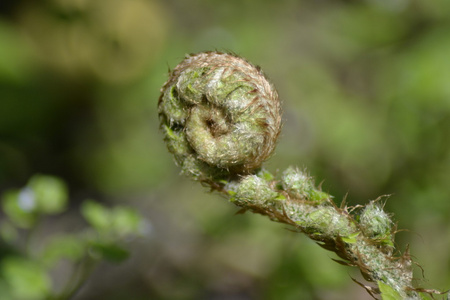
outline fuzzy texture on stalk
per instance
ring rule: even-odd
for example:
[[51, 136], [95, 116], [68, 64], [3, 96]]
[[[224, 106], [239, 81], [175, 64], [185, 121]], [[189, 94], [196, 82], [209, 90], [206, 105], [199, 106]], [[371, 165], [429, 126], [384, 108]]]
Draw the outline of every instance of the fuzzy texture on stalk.
[[158, 105], [161, 127], [169, 151], [174, 154], [176, 163], [181, 166], [183, 173], [221, 193], [244, 211], [250, 211], [264, 215], [275, 221], [291, 225], [311, 238], [324, 248], [337, 254], [343, 260], [337, 261], [343, 264], [358, 267], [366, 280], [377, 283], [378, 288], [361, 284], [374, 297], [386, 290], [400, 299], [419, 299], [418, 289], [412, 288], [412, 262], [407, 250], [402, 256], [395, 256], [394, 241], [395, 228], [389, 215], [384, 212], [380, 201], [372, 201], [368, 205], [351, 208], [343, 204], [339, 207], [332, 201], [332, 197], [315, 186], [312, 178], [303, 171], [290, 167], [277, 178], [262, 168], [262, 162], [268, 158], [274, 149], [281, 126], [281, 111], [277, 93], [258, 67], [235, 55], [217, 52], [204, 52], [186, 57], [170, 74], [169, 79], [162, 88]]

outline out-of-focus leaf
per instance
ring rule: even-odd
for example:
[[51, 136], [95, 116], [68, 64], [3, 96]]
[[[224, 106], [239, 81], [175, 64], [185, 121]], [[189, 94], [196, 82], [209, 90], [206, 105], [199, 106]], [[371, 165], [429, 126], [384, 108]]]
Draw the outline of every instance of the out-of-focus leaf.
[[111, 212], [107, 208], [100, 204], [96, 202], [91, 200], [87, 200], [82, 204], [81, 211], [82, 214], [89, 224], [97, 230], [103, 232], [111, 229], [112, 219]]
[[142, 223], [142, 218], [133, 208], [118, 206], [110, 209], [94, 201], [89, 200], [84, 202], [81, 208], [81, 212], [90, 225], [102, 234], [109, 234], [115, 236], [123, 236], [133, 234], [138, 234]]
[[0, 22], [0, 43], [3, 47], [0, 47], [0, 79], [10, 80], [13, 82], [22, 81], [28, 76], [32, 62], [29, 47], [16, 31], [15, 29], [4, 22]]
[[17, 237], [18, 235], [17, 230], [10, 222], [6, 221], [5, 221], [0, 224], [0, 236], [5, 242], [10, 243], [14, 241]]
[[101, 256], [101, 258], [112, 262], [121, 262], [128, 258], [129, 256], [129, 251], [116, 244], [112, 243], [111, 243], [92, 242], [94, 243], [91, 244], [94, 255], [97, 254]]
[[19, 227], [26, 228], [32, 227], [36, 220], [36, 216], [33, 211], [34, 209], [34, 204], [27, 202], [29, 200], [23, 200], [23, 193], [17, 190], [11, 190], [6, 192], [5, 192], [2, 198], [2, 206], [4, 211], [15, 225]]
[[54, 214], [59, 213], [65, 210], [67, 205], [68, 195], [66, 184], [60, 179], [52, 176], [42, 175], [35, 175], [29, 180], [28, 186], [32, 191], [34, 193], [34, 197], [37, 204], [37, 208], [38, 212], [49, 214]]
[[133, 209], [128, 207], [115, 207], [112, 212], [113, 224], [113, 230], [119, 235], [137, 234], [139, 230], [142, 223], [142, 219], [140, 215]]
[[70, 235], [66, 235], [53, 238], [47, 245], [42, 255], [42, 260], [46, 266], [51, 266], [59, 260], [64, 258], [72, 261], [76, 261], [81, 259], [86, 249], [86, 245], [82, 239], [75, 236]]
[[24, 258], [14, 257], [9, 257], [4, 259], [1, 265], [1, 271], [6, 283], [10, 289], [12, 299], [29, 300], [38, 300], [43, 299], [48, 296], [51, 290], [51, 281], [45, 270], [37, 263]]

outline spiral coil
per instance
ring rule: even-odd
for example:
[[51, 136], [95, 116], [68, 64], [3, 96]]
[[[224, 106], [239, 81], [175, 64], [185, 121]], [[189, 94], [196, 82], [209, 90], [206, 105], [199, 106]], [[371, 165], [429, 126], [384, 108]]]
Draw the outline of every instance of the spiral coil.
[[236, 174], [248, 174], [261, 166], [262, 162], [268, 158], [273, 151], [281, 129], [281, 110], [277, 92], [258, 67], [235, 55], [217, 52], [204, 52], [188, 56], [171, 72], [168, 81], [162, 86], [158, 107], [161, 125], [169, 151], [173, 153], [177, 162], [182, 168], [183, 172], [199, 180], [215, 179]]

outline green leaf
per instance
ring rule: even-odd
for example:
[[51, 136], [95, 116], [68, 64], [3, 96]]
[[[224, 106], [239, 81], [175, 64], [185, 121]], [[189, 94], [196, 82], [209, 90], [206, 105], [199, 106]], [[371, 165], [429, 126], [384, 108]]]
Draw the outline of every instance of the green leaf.
[[70, 235], [65, 235], [52, 238], [50, 242], [46, 246], [43, 252], [41, 257], [44, 264], [49, 267], [53, 266], [56, 262], [63, 258], [75, 262], [81, 259], [86, 251], [86, 245], [83, 239], [76, 236]]
[[104, 206], [94, 201], [90, 200], [86, 200], [82, 205], [81, 212], [84, 217], [91, 226], [97, 230], [103, 232], [107, 231], [111, 229], [112, 221], [111, 211]]
[[235, 196], [236, 194], [236, 192], [231, 190], [229, 190], [227, 191], [230, 196]]
[[167, 135], [171, 138], [173, 139], [177, 139], [177, 137], [174, 133], [173, 131], [169, 126], [165, 125], [164, 126], [166, 130]]
[[99, 232], [103, 234], [109, 234], [117, 236], [123, 236], [131, 234], [138, 234], [142, 224], [143, 224], [141, 215], [137, 213], [134, 209], [128, 207], [118, 206], [111, 209], [91, 200], [86, 200], [81, 207], [81, 212], [90, 225]]
[[272, 181], [274, 178], [274, 177], [271, 173], [264, 169], [260, 171], [260, 178], [261, 176], [264, 180], [268, 181]]
[[275, 200], [282, 201], [286, 200], [286, 198], [283, 194], [279, 193], [274, 199]]
[[142, 223], [142, 218], [134, 209], [126, 207], [122, 207], [118, 206], [120, 207], [115, 207], [112, 211], [112, 220], [114, 233], [123, 236], [123, 235], [136, 234], [139, 232], [140, 226]]
[[16, 190], [10, 190], [5, 192], [2, 198], [2, 206], [4, 211], [15, 225], [22, 228], [29, 228], [33, 226], [36, 220], [36, 214], [34, 213], [35, 205], [34, 198], [26, 194], [27, 192]]
[[346, 237], [342, 237], [342, 239], [344, 242], [352, 244], [356, 242], [356, 238], [360, 233], [361, 232], [356, 232], [354, 233], [353, 233]]
[[[419, 293], [418, 293], [420, 297], [421, 298], [419, 299], [426, 300], [432, 299], [429, 294], [426, 294], [421, 292]], [[450, 299], [450, 295], [447, 295], [447, 299]]]
[[378, 281], [378, 286], [381, 292], [382, 300], [402, 300], [402, 298], [400, 294], [391, 287], [390, 286], [385, 284], [380, 281]]
[[45, 270], [37, 263], [24, 258], [14, 257], [8, 257], [3, 260], [1, 267], [1, 271], [6, 282], [14, 299], [29, 300], [35, 300], [42, 299], [49, 295], [51, 291], [51, 281]]
[[376, 239], [383, 245], [385, 245], [391, 247], [395, 247], [395, 246], [392, 240], [392, 238], [389, 234], [389, 236], [383, 239]]
[[2, 46], [0, 50], [0, 77], [2, 82], [7, 84], [11, 82], [25, 82], [29, 77], [33, 65], [32, 50], [26, 45], [28, 45], [18, 32], [15, 27], [4, 20], [0, 22], [0, 42]]
[[9, 222], [7, 221], [5, 221], [0, 224], [0, 235], [3, 240], [8, 243], [11, 243], [17, 239], [18, 235], [17, 229]]
[[100, 257], [111, 262], [121, 262], [128, 258], [130, 254], [127, 250], [117, 244], [113, 243], [92, 242], [91, 244], [93, 253], [96, 254], [100, 255]]
[[44, 175], [34, 175], [28, 183], [28, 187], [32, 190], [37, 206], [38, 212], [46, 214], [54, 214], [59, 213], [65, 210], [67, 206], [68, 197], [68, 193], [67, 188], [64, 182], [60, 179], [56, 177]]
[[312, 189], [307, 192], [309, 195], [310, 200], [315, 201], [319, 201], [327, 199], [332, 197], [330, 195], [324, 192], [318, 190]]

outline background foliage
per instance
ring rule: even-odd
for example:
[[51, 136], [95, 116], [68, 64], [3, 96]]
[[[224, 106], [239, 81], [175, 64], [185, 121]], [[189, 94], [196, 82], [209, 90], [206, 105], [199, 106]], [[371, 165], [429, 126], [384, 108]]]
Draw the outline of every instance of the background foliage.
[[[394, 194], [386, 203], [387, 211], [393, 212], [400, 228], [409, 229], [396, 235], [401, 250], [409, 243], [412, 254], [425, 270], [426, 280], [420, 279], [417, 285], [448, 290], [450, 283], [450, 126], [450, 2], [445, 0], [319, 0], [246, 1], [190, 0], [49, 0], [45, 1], [3, 0], [0, 4], [0, 190], [23, 187], [32, 175], [39, 173], [56, 175], [67, 181], [70, 197], [69, 210], [46, 221], [37, 233], [43, 240], [56, 229], [70, 233], [83, 227], [79, 212], [83, 199], [93, 197], [109, 205], [119, 203], [137, 208], [150, 223], [145, 238], [131, 242], [132, 256], [120, 266], [102, 263], [75, 299], [367, 299], [368, 295], [348, 278], [360, 276], [352, 270], [332, 262], [327, 253], [302, 236], [256, 215], [234, 215], [236, 208], [216, 195], [208, 194], [200, 187], [180, 175], [161, 139], [156, 108], [160, 87], [165, 81], [168, 68], [172, 68], [188, 53], [209, 50], [232, 51], [261, 66], [273, 81], [283, 100], [284, 128], [276, 153], [268, 163], [268, 168], [281, 171], [291, 164], [306, 168], [338, 202], [346, 196], [350, 204], [364, 203], [385, 194]], [[53, 289], [60, 288], [58, 273], [53, 275]]]

